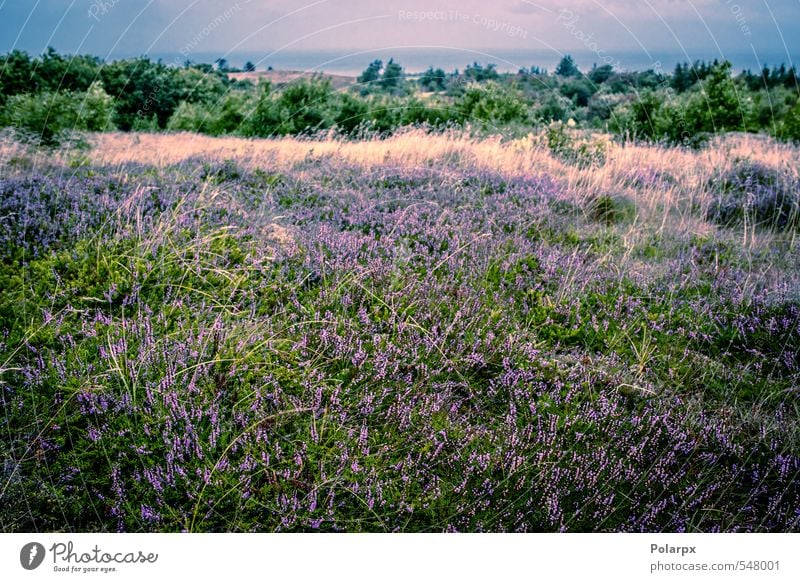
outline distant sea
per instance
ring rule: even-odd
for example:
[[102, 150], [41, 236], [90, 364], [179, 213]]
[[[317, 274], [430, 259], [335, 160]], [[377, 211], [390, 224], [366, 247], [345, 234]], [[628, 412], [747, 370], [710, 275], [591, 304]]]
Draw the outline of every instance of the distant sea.
[[[562, 57], [559, 53], [541, 50], [475, 50], [444, 48], [425, 48], [413, 47], [388, 50], [351, 52], [319, 51], [291, 52], [213, 53], [191, 53], [188, 58], [195, 62], [213, 63], [217, 58], [224, 57], [232, 67], [242, 67], [247, 60], [255, 63], [259, 71], [270, 66], [279, 70], [296, 70], [314, 72], [325, 72], [346, 75], [358, 75], [372, 60], [379, 59], [385, 62], [392, 57], [409, 73], [420, 73], [430, 66], [439, 67], [450, 73], [455, 69], [463, 70], [467, 64], [478, 62], [484, 65], [494, 63], [500, 72], [516, 72], [520, 69], [535, 66], [552, 72]], [[729, 59], [737, 71], [745, 69], [760, 70], [766, 63], [770, 67], [784, 63], [788, 66], [800, 62], [800, 52], [790, 53], [774, 51], [755, 53], [749, 49], [723, 53], [697, 50], [677, 51], [610, 51], [600, 56], [588, 50], [564, 51], [571, 55], [581, 70], [589, 70], [593, 64], [612, 63], [617, 70], [639, 71], [659, 68], [670, 73], [678, 63], [699, 60]], [[173, 64], [182, 64], [187, 58], [177, 53], [151, 53], [149, 57]], [[120, 58], [134, 55], [114, 55]]]

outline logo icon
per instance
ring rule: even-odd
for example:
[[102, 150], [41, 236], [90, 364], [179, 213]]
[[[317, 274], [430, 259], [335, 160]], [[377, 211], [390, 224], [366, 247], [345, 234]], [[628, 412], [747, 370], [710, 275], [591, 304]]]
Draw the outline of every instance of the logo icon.
[[45, 547], [41, 544], [36, 542], [32, 542], [24, 545], [20, 552], [20, 562], [23, 568], [27, 570], [33, 570], [39, 567], [45, 559]]

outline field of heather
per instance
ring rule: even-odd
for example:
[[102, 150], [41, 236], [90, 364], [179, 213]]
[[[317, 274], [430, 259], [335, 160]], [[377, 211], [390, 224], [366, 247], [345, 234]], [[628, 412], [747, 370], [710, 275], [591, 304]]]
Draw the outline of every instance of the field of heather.
[[39, 151], [4, 137], [0, 157], [0, 531], [435, 531], [800, 531], [800, 149], [755, 136], [729, 135], [699, 150], [620, 144], [557, 128], [558, 133], [511, 140], [409, 130], [380, 141], [212, 138], [185, 134], [96, 134], [86, 145]]

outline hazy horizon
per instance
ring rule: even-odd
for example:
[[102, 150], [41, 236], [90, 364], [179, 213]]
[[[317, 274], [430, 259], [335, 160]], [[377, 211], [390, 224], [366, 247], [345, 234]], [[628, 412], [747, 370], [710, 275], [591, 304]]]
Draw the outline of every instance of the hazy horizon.
[[571, 53], [582, 70], [601, 63], [632, 70], [662, 67], [667, 73], [680, 61], [730, 59], [736, 69], [795, 63], [800, 54], [799, 0], [764, 1], [748, 0], [647, 0], [636, 4], [618, 0], [504, 1], [488, 6], [474, 0], [406, 1], [398, 3], [370, 3], [363, 0], [318, 0], [299, 5], [281, 0], [267, 3], [256, 0], [225, 1], [197, 0], [43, 0], [23, 2], [0, 1], [0, 52], [18, 49], [40, 55], [49, 45], [64, 53], [92, 54], [108, 60], [144, 55], [178, 64], [186, 60], [209, 62], [221, 57], [238, 66], [251, 59], [259, 68], [314, 70], [353, 74], [375, 58], [394, 58], [413, 73], [432, 65], [447, 69], [460, 68], [474, 61], [496, 64], [503, 72], [536, 65], [551, 70], [564, 54]]

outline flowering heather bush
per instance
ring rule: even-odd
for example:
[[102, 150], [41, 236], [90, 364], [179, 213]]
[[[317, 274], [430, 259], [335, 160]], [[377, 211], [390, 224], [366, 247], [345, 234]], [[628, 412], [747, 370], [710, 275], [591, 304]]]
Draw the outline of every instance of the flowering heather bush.
[[800, 440], [796, 429], [800, 308], [792, 286], [766, 277], [751, 281], [770, 254], [745, 256], [741, 248], [691, 234], [625, 243], [626, 221], [579, 211], [555, 176], [514, 177], [451, 165], [358, 167], [328, 159], [310, 159], [279, 170], [192, 158], [161, 170], [141, 165], [85, 167], [67, 175], [57, 166], [31, 175], [4, 171], [0, 187], [2, 270], [0, 274], [0, 432], [0, 527], [4, 531], [792, 531], [800, 530]]
[[733, 226], [745, 222], [759, 226], [784, 230], [795, 228], [800, 224], [800, 183], [784, 172], [774, 170], [757, 163], [744, 161], [737, 164], [722, 177], [720, 191], [713, 201], [708, 213], [710, 220], [725, 226]]

